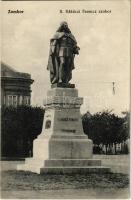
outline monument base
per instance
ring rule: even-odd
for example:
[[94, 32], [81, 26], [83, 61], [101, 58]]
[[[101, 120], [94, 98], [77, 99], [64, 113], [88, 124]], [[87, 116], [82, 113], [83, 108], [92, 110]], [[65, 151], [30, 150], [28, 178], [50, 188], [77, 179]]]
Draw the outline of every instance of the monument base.
[[44, 119], [43, 130], [37, 139], [34, 140], [33, 147], [33, 158], [27, 158], [24, 165], [18, 165], [16, 169], [21, 170], [29, 171], [37, 173], [65, 174], [80, 173], [106, 173], [110, 172], [110, 168], [101, 166], [101, 160], [92, 160], [92, 141], [88, 137], [88, 136], [83, 133], [83, 129], [82, 124], [80, 112], [80, 106], [83, 102], [83, 98], [78, 97], [78, 91], [73, 88], [51, 88], [47, 93], [47, 98], [45, 102], [45, 114]]
[[22, 165], [18, 165], [17, 168], [19, 170], [25, 171], [29, 171], [40, 174], [77, 174], [96, 173], [108, 173], [110, 172], [110, 168], [108, 167], [101, 166], [101, 160], [91, 159], [64, 159], [59, 160], [55, 159], [47, 160], [39, 160], [31, 158], [27, 158], [29, 159], [26, 159], [26, 163]]

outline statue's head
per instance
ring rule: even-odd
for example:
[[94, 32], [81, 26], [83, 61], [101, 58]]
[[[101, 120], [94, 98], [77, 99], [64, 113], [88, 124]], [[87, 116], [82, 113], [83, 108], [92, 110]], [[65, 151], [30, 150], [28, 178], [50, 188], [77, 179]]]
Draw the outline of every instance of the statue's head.
[[64, 28], [68, 27], [68, 23], [64, 21], [60, 23], [61, 28], [62, 27], [66, 27]]
[[64, 21], [60, 23], [60, 26], [57, 31], [60, 32], [64, 32], [71, 33], [70, 29], [68, 27], [68, 23]]

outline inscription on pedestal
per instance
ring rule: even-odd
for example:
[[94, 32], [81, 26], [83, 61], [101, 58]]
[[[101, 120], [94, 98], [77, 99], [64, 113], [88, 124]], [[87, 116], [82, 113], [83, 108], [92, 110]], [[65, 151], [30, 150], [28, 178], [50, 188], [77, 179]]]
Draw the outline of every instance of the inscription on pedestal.
[[59, 121], [78, 121], [80, 119], [76, 118], [71, 118], [65, 117], [67, 118], [58, 118]]
[[61, 129], [62, 132], [70, 132], [75, 133], [77, 131], [73, 129], [74, 130], [68, 129]]

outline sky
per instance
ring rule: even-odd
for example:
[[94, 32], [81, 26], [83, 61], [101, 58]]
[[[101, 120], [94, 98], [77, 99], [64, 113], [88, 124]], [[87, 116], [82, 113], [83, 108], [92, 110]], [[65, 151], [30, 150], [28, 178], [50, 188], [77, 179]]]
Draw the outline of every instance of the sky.
[[[129, 0], [97, 1], [27, 1], [8, 1], [2, 2], [2, 54], [2, 61], [14, 68], [18, 71], [23, 72], [30, 73], [34, 82], [32, 86], [32, 105], [43, 106], [43, 100], [46, 96], [47, 90], [50, 90], [49, 71], [46, 70], [49, 53], [49, 43], [51, 38], [58, 28], [61, 21], [67, 21], [70, 29], [75, 37], [80, 48], [80, 54], [75, 57], [75, 68], [73, 71], [73, 77], [70, 83], [74, 83], [79, 92], [79, 96], [84, 98], [84, 103], [81, 108], [82, 113], [89, 111], [93, 113], [108, 109], [109, 110], [113, 110], [114, 113], [119, 114], [123, 111], [129, 111], [130, 83], [130, 4]], [[21, 14], [8, 14], [8, 10], [18, 10], [16, 9], [25, 11]], [[80, 10], [81, 13], [68, 13], [64, 10]], [[82, 12], [83, 9], [89, 11], [97, 10], [97, 13], [83, 13]], [[106, 10], [111, 10], [111, 13], [98, 13], [101, 10]], [[113, 86], [112, 82], [115, 82], [115, 94], [113, 94]], [[59, 12], [63, 9], [63, 13]]]

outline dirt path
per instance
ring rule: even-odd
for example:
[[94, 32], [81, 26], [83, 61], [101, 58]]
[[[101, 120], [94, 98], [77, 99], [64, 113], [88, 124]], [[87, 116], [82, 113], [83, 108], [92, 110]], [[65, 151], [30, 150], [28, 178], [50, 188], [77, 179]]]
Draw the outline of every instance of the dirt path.
[[118, 190], [110, 189], [103, 189], [94, 188], [90, 189], [73, 189], [55, 190], [44, 190], [34, 191], [33, 190], [27, 191], [3, 191], [2, 194], [2, 198], [10, 198], [15, 199], [13, 198], [24, 199], [108, 199], [106, 198], [113, 199], [128, 199], [129, 197], [129, 192], [127, 188], [125, 189], [116, 189]]

